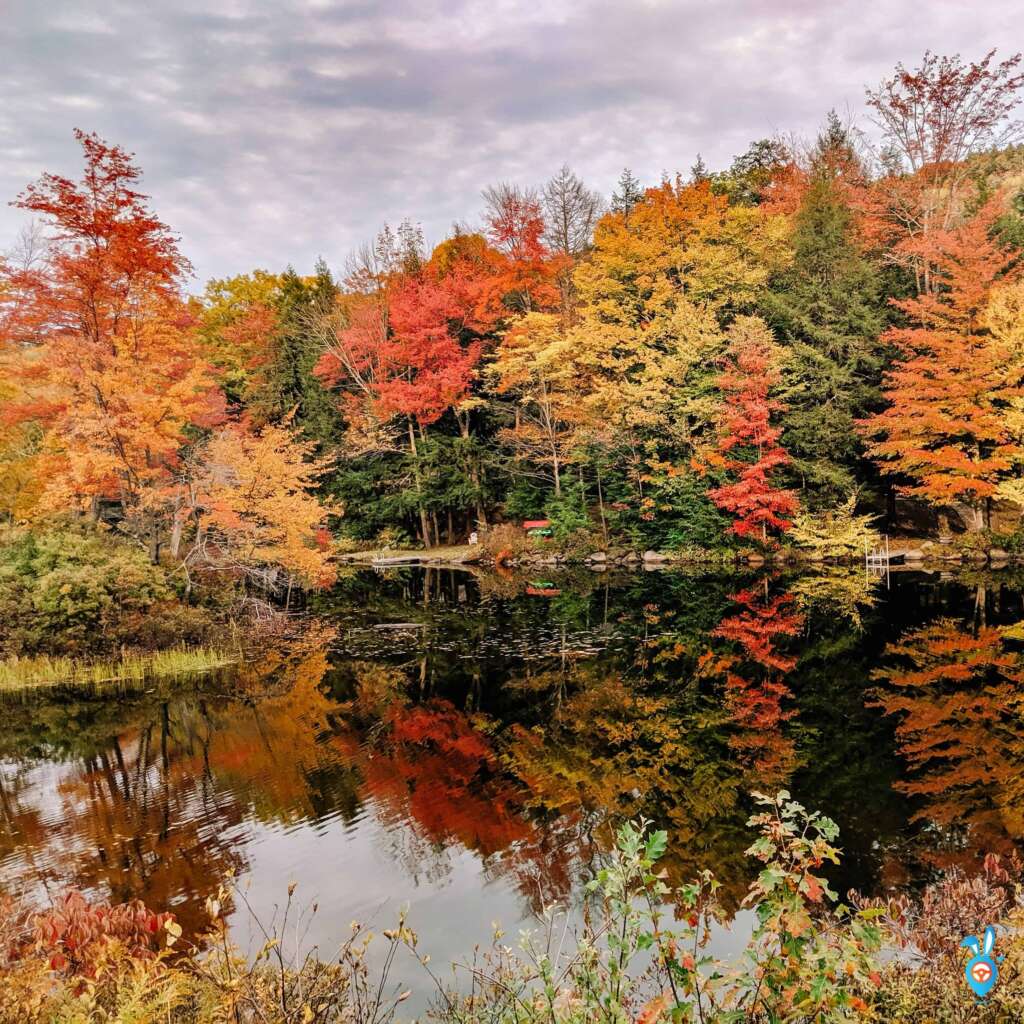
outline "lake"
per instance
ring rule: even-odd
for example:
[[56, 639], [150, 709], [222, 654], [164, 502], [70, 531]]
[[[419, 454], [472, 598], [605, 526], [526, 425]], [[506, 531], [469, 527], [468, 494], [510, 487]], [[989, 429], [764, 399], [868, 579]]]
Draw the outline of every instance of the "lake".
[[[790, 790], [796, 799], [837, 819], [844, 861], [831, 875], [837, 888], [871, 892], [920, 885], [951, 864], [975, 865], [985, 853], [1012, 851], [1024, 833], [1024, 631], [1024, 580], [1011, 573], [895, 574], [886, 582], [852, 568], [817, 575], [713, 577], [676, 572], [534, 578], [406, 569], [355, 573], [310, 603], [310, 631], [236, 670], [116, 698], [67, 693], [5, 703], [0, 731], [0, 887], [45, 899], [73, 886], [118, 901], [140, 896], [155, 909], [173, 909], [188, 932], [204, 925], [206, 899], [229, 872], [251, 881], [247, 898], [265, 916], [295, 880], [299, 899], [320, 904], [307, 940], [332, 948], [356, 919], [389, 926], [403, 905], [435, 963], [445, 963], [488, 940], [496, 920], [512, 935], [548, 904], [571, 905], [609, 845], [611, 825], [640, 815], [669, 830], [668, 881], [681, 884], [704, 867], [717, 873], [727, 907], [737, 908], [756, 868], [745, 856], [752, 791]], [[252, 938], [246, 914], [232, 917], [242, 942]]]

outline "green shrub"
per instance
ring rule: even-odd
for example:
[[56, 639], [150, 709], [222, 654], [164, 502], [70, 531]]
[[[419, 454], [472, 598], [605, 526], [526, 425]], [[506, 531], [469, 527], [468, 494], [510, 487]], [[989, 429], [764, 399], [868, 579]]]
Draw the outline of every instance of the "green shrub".
[[587, 509], [585, 496], [579, 483], [573, 482], [564, 485], [559, 496], [549, 496], [544, 508], [545, 515], [550, 520], [554, 539], [558, 542], [564, 542], [575, 534], [590, 530], [592, 523]]
[[[7, 626], [4, 644], [8, 653], [70, 653], [116, 647], [123, 643], [140, 644], [140, 630], [157, 646], [174, 630], [174, 639], [183, 639], [177, 629], [184, 627], [185, 639], [199, 639], [202, 615], [193, 611], [180, 616], [172, 579], [165, 567], [152, 565], [141, 547], [83, 527], [62, 525], [43, 530], [7, 528], [0, 533], [0, 616]], [[170, 617], [169, 629], [160, 628], [165, 615]]]

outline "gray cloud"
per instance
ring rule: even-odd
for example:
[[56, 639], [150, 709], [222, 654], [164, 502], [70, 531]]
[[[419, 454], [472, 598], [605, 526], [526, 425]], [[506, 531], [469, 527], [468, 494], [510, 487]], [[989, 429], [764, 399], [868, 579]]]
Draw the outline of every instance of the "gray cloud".
[[[1016, 0], [938, 0], [925, 9], [907, 0], [647, 0], [627, 4], [588, 0], [405, 0], [342, 3], [283, 0], [224, 0], [208, 11], [208, 0], [105, 0], [9, 0], [0, 27], [0, 134], [0, 196], [10, 198], [45, 169], [74, 174], [78, 158], [71, 128], [91, 129], [137, 153], [156, 212], [178, 232], [200, 278], [254, 268], [309, 267], [318, 253], [336, 265], [385, 221], [420, 220], [430, 241], [440, 240], [452, 222], [476, 216], [482, 186], [500, 180], [539, 184], [566, 160], [593, 186], [607, 193], [626, 164], [646, 183], [690, 166], [699, 150], [712, 168], [724, 166], [753, 139], [777, 132], [811, 134], [831, 106], [863, 117], [863, 86], [876, 83], [899, 59], [913, 65], [927, 48], [974, 58], [996, 44], [1004, 55], [1024, 47]], [[0, 207], [0, 249], [16, 232], [23, 215]]]

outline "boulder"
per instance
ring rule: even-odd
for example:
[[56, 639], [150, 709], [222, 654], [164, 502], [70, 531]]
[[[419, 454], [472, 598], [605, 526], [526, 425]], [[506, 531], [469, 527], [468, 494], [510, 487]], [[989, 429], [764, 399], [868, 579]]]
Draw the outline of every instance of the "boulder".
[[903, 551], [904, 562], [919, 562], [924, 561], [925, 557], [924, 551], [920, 549], [910, 549], [904, 552]]
[[669, 557], [657, 551], [652, 550], [648, 550], [643, 553], [643, 561], [647, 563], [661, 564], [669, 562]]
[[991, 562], [1006, 562], [1009, 558], [1009, 554], [1006, 550], [999, 548], [993, 548], [988, 551], [988, 556]]
[[608, 559], [607, 553], [600, 551], [591, 553], [587, 557], [588, 561], [592, 563], [605, 563]]

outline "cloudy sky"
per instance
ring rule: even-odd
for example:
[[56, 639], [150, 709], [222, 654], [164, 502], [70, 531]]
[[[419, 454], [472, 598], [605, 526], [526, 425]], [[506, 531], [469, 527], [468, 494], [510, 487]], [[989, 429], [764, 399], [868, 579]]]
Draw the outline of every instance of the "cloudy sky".
[[[995, 45], [1003, 56], [1024, 47], [1020, 0], [639, 0], [378, 0], [0, 0], [0, 196], [8, 200], [43, 170], [74, 173], [78, 156], [71, 129], [92, 130], [136, 153], [157, 213], [178, 232], [200, 279], [259, 267], [307, 269], [320, 253], [334, 266], [383, 224], [409, 217], [422, 223], [429, 243], [440, 240], [453, 220], [475, 221], [481, 187], [499, 180], [539, 184], [565, 162], [606, 194], [626, 164], [646, 183], [690, 166], [699, 151], [712, 169], [724, 166], [753, 139], [776, 133], [812, 133], [829, 107], [853, 114], [864, 127], [863, 85], [877, 83], [899, 59], [913, 66], [926, 48], [974, 59]], [[0, 250], [7, 247], [22, 221], [20, 212], [0, 206]]]

